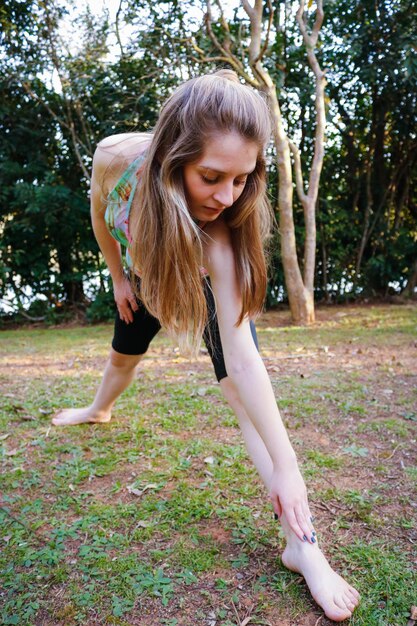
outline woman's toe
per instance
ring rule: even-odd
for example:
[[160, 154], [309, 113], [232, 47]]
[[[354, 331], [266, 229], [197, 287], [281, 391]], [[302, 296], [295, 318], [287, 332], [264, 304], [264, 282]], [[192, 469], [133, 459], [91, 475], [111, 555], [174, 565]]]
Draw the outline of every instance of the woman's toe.
[[351, 601], [353, 602], [354, 606], [357, 606], [359, 602], [359, 598], [357, 592], [356, 594], [349, 588], [347, 592], [347, 594]]
[[333, 597], [334, 603], [340, 610], [341, 611], [346, 613], [351, 611], [350, 610], [347, 605], [346, 601], [343, 595], [344, 594], [335, 594], [334, 599]]
[[351, 594], [355, 597], [355, 599], [359, 602], [360, 599], [360, 595], [358, 591], [354, 588], [350, 586], [349, 585], [349, 590]]
[[353, 611], [354, 610], [356, 605], [349, 595], [346, 593], [345, 595], [344, 593], [343, 599], [345, 603], [345, 604], [349, 611]]

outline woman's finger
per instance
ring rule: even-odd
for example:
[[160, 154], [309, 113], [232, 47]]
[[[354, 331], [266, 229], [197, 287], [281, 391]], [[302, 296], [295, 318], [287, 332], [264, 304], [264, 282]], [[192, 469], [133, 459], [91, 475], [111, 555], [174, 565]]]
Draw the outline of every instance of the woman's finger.
[[138, 309], [138, 305], [136, 299], [132, 296], [133, 297], [129, 298], [129, 303], [132, 310], [136, 312]]
[[305, 535], [305, 531], [301, 528], [294, 511], [292, 508], [290, 511], [286, 511], [286, 517], [289, 524], [294, 533], [295, 533], [300, 540], [305, 541], [304, 537]]
[[272, 503], [273, 509], [275, 513], [278, 517], [281, 517], [282, 513], [282, 507], [278, 497], [279, 496], [270, 494], [270, 496]]
[[315, 543], [315, 537], [312, 533], [314, 532], [311, 527], [311, 523], [308, 522], [308, 518], [305, 517], [304, 511], [300, 508], [295, 510], [295, 516], [297, 520], [298, 525], [302, 532], [302, 537], [304, 541], [308, 541], [310, 543]]
[[122, 321], [128, 324], [129, 323], [133, 322], [133, 317], [131, 312], [129, 308], [127, 307], [118, 307], [119, 316]]
[[303, 506], [304, 526], [307, 526], [309, 530], [309, 534], [307, 535], [311, 543], [315, 543], [316, 541], [316, 533], [313, 522], [314, 518], [313, 517], [310, 509], [307, 503]]

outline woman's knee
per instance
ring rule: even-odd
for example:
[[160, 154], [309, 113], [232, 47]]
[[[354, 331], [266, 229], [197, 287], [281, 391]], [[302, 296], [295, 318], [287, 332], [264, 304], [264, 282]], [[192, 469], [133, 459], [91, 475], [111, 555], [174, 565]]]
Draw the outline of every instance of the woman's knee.
[[110, 355], [110, 361], [111, 365], [117, 368], [129, 370], [134, 369], [143, 358], [144, 354], [138, 355], [128, 355], [120, 353], [111, 348]]

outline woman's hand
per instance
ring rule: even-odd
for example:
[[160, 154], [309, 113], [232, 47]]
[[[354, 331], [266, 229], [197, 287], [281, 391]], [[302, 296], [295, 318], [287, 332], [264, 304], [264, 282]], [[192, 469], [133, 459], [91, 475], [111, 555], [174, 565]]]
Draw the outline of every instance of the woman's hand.
[[120, 317], [127, 324], [133, 322], [133, 312], [138, 310], [138, 306], [136, 300], [130, 281], [126, 277], [122, 277], [121, 279], [114, 283], [114, 297]]
[[300, 540], [315, 543], [315, 533], [312, 521], [312, 515], [309, 507], [307, 495], [307, 490], [297, 464], [290, 468], [278, 469], [274, 468], [271, 480], [270, 496], [275, 513], [280, 517], [283, 513], [287, 521], [294, 533], [298, 536]]

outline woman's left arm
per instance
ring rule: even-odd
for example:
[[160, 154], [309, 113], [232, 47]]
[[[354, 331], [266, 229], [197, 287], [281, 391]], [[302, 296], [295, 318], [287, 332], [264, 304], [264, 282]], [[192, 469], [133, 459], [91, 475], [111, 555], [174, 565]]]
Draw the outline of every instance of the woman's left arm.
[[284, 512], [291, 527], [300, 539], [311, 536], [311, 514], [308, 504], [306, 487], [299, 470], [295, 454], [280, 416], [270, 380], [262, 360], [255, 346], [250, 329], [249, 320], [244, 320], [240, 325], [236, 326], [241, 310], [242, 302], [235, 269], [234, 256], [228, 228], [222, 220], [217, 220], [204, 229], [209, 238], [205, 248], [205, 265], [209, 273], [216, 302], [217, 313], [226, 369], [237, 390], [240, 399], [248, 415], [262, 439], [272, 459], [273, 469], [270, 485], [270, 494], [275, 512], [279, 515]]

